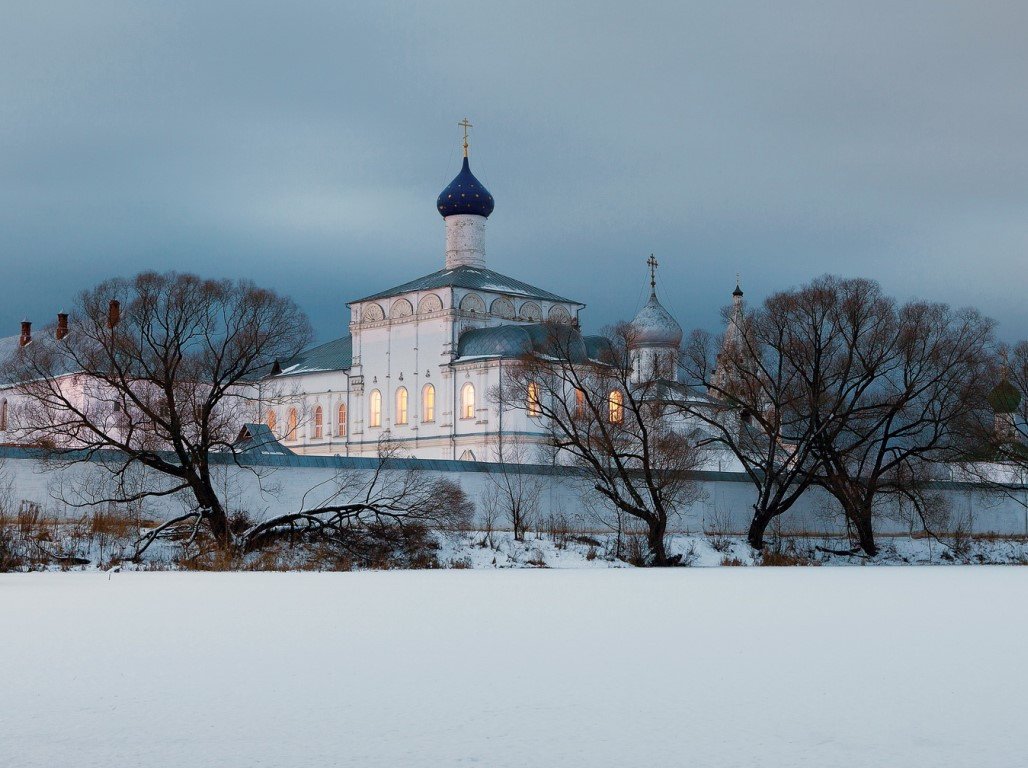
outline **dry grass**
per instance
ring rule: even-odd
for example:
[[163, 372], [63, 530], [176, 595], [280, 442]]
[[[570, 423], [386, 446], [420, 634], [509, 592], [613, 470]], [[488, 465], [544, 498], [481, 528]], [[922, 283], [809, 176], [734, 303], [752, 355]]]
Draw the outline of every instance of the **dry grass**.
[[795, 551], [777, 551], [769, 550], [761, 553], [759, 563], [762, 566], [778, 567], [791, 566], [820, 566], [819, 562]]
[[77, 518], [44, 509], [35, 504], [23, 503], [12, 517], [0, 514], [0, 571], [23, 570], [37, 570], [55, 567], [63, 569], [87, 565], [105, 568], [122, 561], [133, 552], [141, 523], [136, 516], [114, 509], [88, 511]]

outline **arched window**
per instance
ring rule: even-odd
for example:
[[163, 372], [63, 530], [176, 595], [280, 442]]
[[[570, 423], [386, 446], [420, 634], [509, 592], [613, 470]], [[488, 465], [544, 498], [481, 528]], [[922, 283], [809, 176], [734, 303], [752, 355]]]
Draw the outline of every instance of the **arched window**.
[[535, 382], [529, 382], [527, 390], [527, 403], [526, 403], [528, 415], [534, 417], [538, 417], [541, 413], [541, 405], [539, 397], [539, 385]]
[[340, 403], [337, 410], [337, 419], [336, 436], [345, 436], [347, 433], [347, 411], [345, 403]]
[[323, 436], [323, 410], [320, 405], [315, 408], [314, 414], [313, 435], [313, 439], [321, 439]]
[[408, 393], [405, 387], [399, 387], [396, 392], [396, 413], [395, 424], [408, 424]]
[[473, 385], [469, 382], [464, 384], [460, 392], [460, 419], [473, 419], [475, 415], [475, 390]]
[[582, 419], [585, 415], [585, 394], [583, 390], [579, 388], [575, 388], [575, 418]]
[[435, 419], [435, 390], [433, 384], [426, 384], [423, 389], [422, 400], [422, 420], [425, 422], [433, 422]]
[[8, 403], [7, 399], [3, 399], [0, 403], [0, 431], [6, 431], [8, 428]]
[[277, 417], [275, 412], [269, 409], [266, 414], [266, 424], [273, 434], [274, 434], [277, 427]]
[[290, 408], [288, 414], [287, 420], [286, 439], [288, 441], [297, 441], [298, 414], [296, 408]]
[[621, 424], [624, 418], [623, 407], [623, 394], [618, 390], [612, 390], [609, 395], [609, 421], [614, 424]]
[[369, 427], [381, 427], [381, 413], [382, 399], [380, 391], [376, 389], [370, 393], [369, 406]]

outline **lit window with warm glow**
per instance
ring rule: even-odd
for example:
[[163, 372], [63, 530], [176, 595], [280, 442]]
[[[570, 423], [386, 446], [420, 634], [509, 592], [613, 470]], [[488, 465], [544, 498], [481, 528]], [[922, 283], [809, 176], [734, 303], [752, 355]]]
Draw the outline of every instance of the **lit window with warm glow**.
[[538, 417], [541, 413], [541, 406], [539, 396], [539, 385], [535, 382], [528, 383], [527, 398], [527, 411], [529, 416], [534, 417]]
[[337, 410], [337, 423], [336, 432], [337, 436], [345, 436], [347, 433], [347, 409], [345, 403], [340, 403]]
[[266, 414], [266, 424], [270, 430], [274, 433], [277, 427], [277, 418], [275, 412], [269, 409]]
[[428, 384], [423, 388], [422, 419], [425, 422], [433, 422], [435, 419], [435, 390], [433, 384]]
[[315, 408], [314, 414], [313, 435], [313, 439], [321, 439], [323, 436], [323, 410], [320, 405]]
[[369, 427], [381, 427], [382, 397], [380, 391], [376, 389], [370, 393], [369, 406]]
[[396, 392], [396, 415], [395, 424], [408, 424], [408, 393], [405, 387], [400, 387]]
[[460, 417], [463, 419], [473, 419], [475, 415], [475, 391], [474, 386], [470, 383], [465, 383], [461, 389], [460, 394]]
[[297, 438], [298, 414], [296, 408], [291, 408], [288, 413], [287, 422], [286, 441], [295, 441]]
[[623, 394], [618, 390], [613, 390], [609, 396], [609, 422], [616, 424], [621, 424], [624, 418], [623, 405]]
[[583, 390], [579, 388], [576, 388], [575, 393], [575, 418], [584, 418], [585, 414], [585, 394]]

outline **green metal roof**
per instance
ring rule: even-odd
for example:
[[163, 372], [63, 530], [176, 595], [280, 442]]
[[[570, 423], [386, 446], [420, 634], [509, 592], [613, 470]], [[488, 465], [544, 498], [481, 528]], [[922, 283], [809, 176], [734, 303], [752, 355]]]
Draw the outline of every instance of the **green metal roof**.
[[278, 375], [286, 376], [329, 371], [348, 370], [352, 365], [352, 337], [346, 336], [303, 351], [289, 360], [280, 363], [281, 371]]
[[491, 291], [514, 296], [574, 304], [584, 306], [579, 302], [565, 298], [488, 269], [464, 266], [441, 270], [378, 293], [350, 302], [350, 304], [374, 300], [411, 292], [453, 287], [475, 290]]

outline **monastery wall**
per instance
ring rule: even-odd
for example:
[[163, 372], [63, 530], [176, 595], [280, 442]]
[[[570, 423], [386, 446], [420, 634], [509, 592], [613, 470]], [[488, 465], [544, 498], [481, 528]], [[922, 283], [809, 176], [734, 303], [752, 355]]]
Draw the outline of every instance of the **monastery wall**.
[[[345, 482], [348, 488], [368, 481], [377, 463], [376, 459], [309, 456], [267, 456], [240, 468], [226, 461], [217, 467], [218, 480], [232, 510], [246, 510], [255, 518], [317, 506], [325, 502]], [[504, 467], [491, 463], [408, 459], [396, 460], [394, 472], [416, 471], [458, 482], [475, 503], [480, 524], [490, 496], [504, 479], [504, 473], [516, 472], [538, 490], [541, 516], [562, 515], [577, 530], [605, 531], [595, 492], [590, 493], [584, 478], [565, 469], [534, 465]], [[57, 468], [25, 449], [0, 447], [0, 500], [8, 515], [26, 503], [37, 504], [45, 510], [72, 518], [83, 512], [67, 501], [85, 502], [84, 493], [97, 487], [97, 479], [105, 474], [98, 460]], [[1021, 504], [1006, 494], [986, 490], [974, 483], [939, 483], [935, 489], [949, 501], [950, 527], [958, 524], [971, 532], [1028, 536], [1028, 492], [1019, 490]], [[755, 489], [741, 472], [697, 472], [702, 497], [675, 522], [673, 530], [692, 532], [715, 529], [746, 532]], [[782, 519], [783, 531], [836, 534], [844, 530], [834, 502], [820, 489], [810, 489]], [[919, 528], [892, 499], [882, 509], [878, 530], [883, 534], [906, 534]], [[155, 519], [183, 513], [189, 500], [172, 498], [147, 499], [141, 512]], [[505, 528], [501, 515], [494, 527]]]

